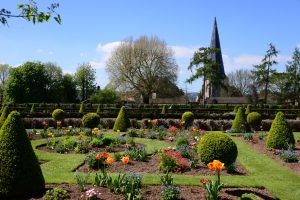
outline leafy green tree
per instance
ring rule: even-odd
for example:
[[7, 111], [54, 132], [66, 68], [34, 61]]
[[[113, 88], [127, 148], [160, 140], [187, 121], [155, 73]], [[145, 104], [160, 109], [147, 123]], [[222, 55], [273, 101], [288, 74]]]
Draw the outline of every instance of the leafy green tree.
[[111, 82], [118, 86], [120, 90], [134, 91], [143, 97], [143, 103], [149, 103], [149, 99], [151, 94], [158, 91], [161, 87], [159, 84], [159, 80], [166, 78], [173, 83], [175, 83], [177, 79], [177, 73], [178, 67], [173, 56], [173, 51], [165, 42], [156, 37], [152, 37], [142, 36], [136, 40], [130, 39], [122, 42], [113, 52], [106, 65], [106, 69], [109, 74]]
[[174, 82], [170, 81], [170, 79], [166, 78], [161, 78], [158, 80], [158, 84], [160, 87], [156, 89], [156, 93], [158, 98], [170, 98], [177, 97], [185, 95], [184, 94], [183, 90], [179, 88], [178, 87]]
[[79, 88], [81, 99], [82, 101], [87, 99], [91, 95], [95, 92], [96, 88], [95, 81], [96, 76], [95, 75], [96, 72], [95, 71], [89, 63], [84, 63], [80, 65], [79, 66], [75, 74], [75, 80]]
[[16, 9], [20, 10], [20, 14], [12, 14], [9, 10], [2, 8], [0, 11], [0, 22], [4, 25], [8, 25], [7, 19], [10, 18], [21, 18], [26, 20], [31, 21], [35, 24], [36, 23], [40, 23], [46, 21], [47, 23], [52, 16], [58, 24], [61, 24], [61, 18], [59, 14], [55, 11], [59, 6], [59, 4], [57, 3], [53, 3], [48, 7], [46, 12], [40, 12], [38, 7], [37, 4], [36, 0], [29, 0], [29, 4], [18, 4]]
[[287, 85], [286, 89], [288, 89], [287, 92], [288, 99], [290, 99], [294, 106], [297, 100], [299, 104], [300, 102], [300, 59], [300, 53], [299, 48], [295, 48], [294, 53], [293, 51], [292, 61], [289, 61], [286, 67], [286, 74], [288, 79], [287, 80]]
[[120, 99], [120, 98], [115, 90], [106, 89], [105, 87], [105, 89], [97, 91], [96, 94], [92, 95], [90, 98], [91, 102], [94, 103], [107, 104], [111, 104]]
[[4, 87], [8, 77], [10, 68], [12, 68], [7, 64], [0, 64], [0, 102], [3, 102], [3, 97]]
[[40, 102], [48, 102], [46, 85], [47, 85], [48, 81], [45, 71], [44, 65], [40, 62], [27, 62], [16, 68], [12, 68], [10, 71], [10, 74], [7, 80], [5, 87], [4, 95], [5, 101], [10, 102], [18, 103], [31, 102], [35, 103]]
[[45, 68], [46, 78], [47, 76], [46, 89], [47, 99], [49, 99], [49, 102], [61, 102], [63, 94], [63, 74], [62, 70], [59, 66], [54, 63], [49, 62], [43, 64]]
[[269, 89], [270, 84], [272, 80], [272, 75], [277, 72], [271, 68], [273, 65], [277, 64], [277, 61], [274, 60], [274, 57], [277, 57], [278, 52], [275, 47], [271, 42], [269, 45], [269, 49], [267, 50], [265, 55], [261, 62], [262, 63], [258, 65], [254, 65], [254, 68], [256, 68], [252, 71], [253, 77], [255, 81], [259, 86], [264, 87], [264, 100], [266, 104], [267, 102], [267, 101]]
[[[193, 71], [194, 67], [195, 69], [195, 73], [190, 77], [187, 80], [188, 83], [192, 83], [195, 80], [199, 78], [203, 77], [203, 86], [205, 85], [205, 81], [209, 79], [209, 88], [213, 85], [220, 85], [224, 88], [226, 89], [226, 85], [225, 87], [223, 80], [224, 80], [223, 74], [220, 73], [219, 68], [219, 64], [214, 61], [211, 57], [210, 55], [212, 54], [220, 51], [219, 49], [206, 47], [201, 47], [200, 49], [195, 52], [193, 57], [187, 69]], [[206, 89], [208, 88], [204, 88], [204, 92]]]
[[66, 75], [63, 75], [62, 85], [62, 89], [63, 93], [62, 94], [62, 101], [64, 102], [68, 102], [68, 103], [72, 102], [76, 102], [77, 95], [76, 84], [76, 83], [73, 76], [69, 74], [64, 74]]

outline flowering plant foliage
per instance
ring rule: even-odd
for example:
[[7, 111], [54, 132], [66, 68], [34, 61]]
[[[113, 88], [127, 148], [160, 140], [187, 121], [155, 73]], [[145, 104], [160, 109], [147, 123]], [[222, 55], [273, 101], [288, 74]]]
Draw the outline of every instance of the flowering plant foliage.
[[214, 160], [213, 162], [208, 163], [208, 165], [207, 165], [210, 170], [217, 172], [217, 180], [201, 179], [200, 182], [206, 190], [208, 195], [206, 199], [211, 200], [216, 200], [218, 199], [218, 195], [221, 190], [223, 186], [224, 185], [220, 183], [220, 172], [223, 168], [224, 170], [224, 163], [223, 163], [218, 160]]
[[86, 159], [89, 166], [89, 167], [94, 168], [98, 168], [102, 167], [106, 164], [112, 164], [114, 161], [113, 157], [110, 156], [107, 152], [101, 153], [91, 152], [93, 153], [88, 154]]
[[102, 194], [98, 192], [95, 188], [92, 188], [90, 189], [85, 192], [86, 200], [95, 200], [99, 199], [98, 196], [99, 195], [100, 195]]
[[171, 126], [170, 128], [169, 126], [169, 131], [171, 132], [175, 132], [176, 133], [177, 132], [177, 128], [175, 126]]
[[190, 165], [189, 160], [181, 156], [181, 154], [177, 151], [173, 149], [163, 149], [160, 160], [160, 170], [164, 171], [165, 172], [173, 171], [174, 172], [181, 172], [185, 171], [190, 168]]

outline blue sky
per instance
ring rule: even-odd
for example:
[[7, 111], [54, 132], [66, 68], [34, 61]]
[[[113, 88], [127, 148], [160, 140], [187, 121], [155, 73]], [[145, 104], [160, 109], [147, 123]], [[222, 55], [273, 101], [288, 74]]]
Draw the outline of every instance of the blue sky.
[[[268, 47], [268, 43], [272, 42], [279, 51], [277, 70], [283, 71], [287, 60], [289, 60], [295, 47], [300, 47], [300, 0], [221, 0], [108, 0], [79, 0], [75, 1], [67, 0], [45, 0], [37, 2], [42, 10], [52, 2], [60, 2], [59, 12], [62, 18], [62, 26], [53, 22], [34, 25], [21, 19], [8, 19], [9, 27], [1, 26], [0, 31], [0, 63], [5, 63], [13, 66], [17, 66], [27, 61], [38, 60], [44, 62], [55, 62], [62, 68], [65, 73], [74, 73], [79, 64], [89, 61], [96, 70], [97, 84], [103, 88], [108, 82], [108, 76], [105, 71], [105, 62], [113, 49], [117, 46], [119, 42], [129, 37], [137, 38], [142, 35], [157, 36], [173, 48], [176, 61], [179, 66], [178, 77], [178, 86], [191, 92], [198, 92], [201, 86], [201, 80], [197, 80], [192, 84], [185, 83], [186, 78], [190, 76], [191, 72], [187, 71], [188, 64], [195, 50], [200, 47], [209, 46], [212, 32], [214, 16], [217, 17], [218, 26], [225, 68], [225, 74], [240, 68], [251, 69], [254, 64], [258, 64]], [[26, 0], [0, 0], [0, 7], [16, 12], [17, 3], [26, 3]]]

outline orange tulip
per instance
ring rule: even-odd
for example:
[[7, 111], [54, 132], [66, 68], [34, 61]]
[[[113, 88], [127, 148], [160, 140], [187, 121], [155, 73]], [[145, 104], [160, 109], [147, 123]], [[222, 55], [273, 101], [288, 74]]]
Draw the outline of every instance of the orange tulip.
[[222, 170], [224, 167], [224, 163], [223, 163], [218, 160], [214, 160], [213, 162], [208, 163], [208, 165], [207, 165], [210, 170], [215, 171], [217, 172]]
[[126, 156], [122, 157], [121, 162], [122, 160], [123, 164], [128, 164], [129, 162], [129, 156]]
[[108, 156], [106, 160], [106, 163], [110, 165], [114, 162], [114, 158], [110, 156]]
[[102, 156], [99, 152], [95, 157], [97, 160], [100, 160]]

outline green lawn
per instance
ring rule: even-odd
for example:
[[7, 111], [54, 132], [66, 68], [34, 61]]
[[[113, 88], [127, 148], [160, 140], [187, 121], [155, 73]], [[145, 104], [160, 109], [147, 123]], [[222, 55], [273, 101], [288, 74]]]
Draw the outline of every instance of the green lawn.
[[[221, 181], [227, 186], [240, 187], [263, 187], [273, 193], [277, 198], [291, 200], [297, 199], [300, 195], [300, 177], [275, 162], [266, 156], [255, 151], [247, 144], [233, 137], [232, 137], [237, 144], [239, 153], [237, 161], [246, 169], [250, 176], [225, 176], [221, 177]], [[47, 183], [76, 183], [73, 174], [75, 169], [84, 162], [85, 155], [75, 154], [63, 154], [49, 153], [38, 150], [35, 151], [39, 159], [47, 161], [47, 162], [41, 165], [44, 176]], [[163, 148], [170, 145], [162, 141], [140, 138], [136, 138], [135, 141], [145, 145], [148, 152], [152, 152]], [[209, 178], [211, 177], [199, 176], [174, 175], [175, 183], [183, 185], [199, 185], [199, 179], [204, 178]], [[146, 184], [159, 184], [160, 180], [160, 175], [156, 174], [145, 174], [142, 181]], [[34, 147], [45, 142], [45, 139], [31, 142]], [[300, 133], [295, 133], [295, 137], [296, 139], [300, 137]], [[111, 136], [116, 136], [116, 133], [107, 133]], [[93, 175], [90, 177], [92, 182]]]

